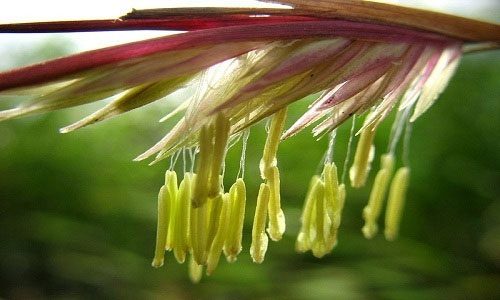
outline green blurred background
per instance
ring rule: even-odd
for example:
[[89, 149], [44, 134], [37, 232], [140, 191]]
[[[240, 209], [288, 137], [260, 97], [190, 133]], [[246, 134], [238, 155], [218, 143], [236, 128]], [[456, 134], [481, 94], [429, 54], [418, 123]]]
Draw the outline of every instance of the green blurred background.
[[[263, 123], [254, 128], [250, 136], [246, 176], [248, 195], [243, 251], [235, 264], [228, 264], [223, 258], [215, 274], [194, 285], [188, 279], [186, 265], [178, 265], [170, 253], [163, 269], [151, 269], [156, 226], [156, 198], [168, 161], [151, 167], [130, 161], [167, 132], [171, 124], [160, 124], [156, 121], [171, 109], [172, 99], [163, 100], [144, 109], [70, 134], [60, 135], [57, 129], [74, 121], [102, 104], [93, 105], [0, 123], [0, 296], [9, 299], [83, 299], [92, 298], [125, 299], [471, 299], [500, 299], [500, 57], [500, 52], [466, 55], [450, 85], [434, 106], [414, 126], [410, 154], [412, 177], [399, 240], [387, 243], [380, 234], [374, 240], [365, 240], [360, 231], [362, 224], [361, 211], [367, 200], [369, 187], [358, 190], [349, 189], [338, 245], [333, 254], [318, 260], [310, 254], [295, 254], [294, 243], [299, 225], [300, 210], [310, 177], [315, 173], [326, 148], [326, 140], [316, 141], [306, 131], [280, 145], [279, 164], [282, 176], [282, 200], [287, 220], [287, 232], [282, 242], [270, 242], [265, 262], [261, 265], [253, 264], [249, 255], [250, 233], [259, 179], [258, 164], [265, 136]], [[73, 50], [67, 40], [48, 40], [33, 46], [28, 56], [11, 50], [2, 54], [2, 69], [61, 55]], [[227, 163], [226, 187], [235, 180], [241, 151], [239, 144], [230, 151]], [[343, 161], [350, 123], [340, 129], [336, 152], [339, 168]], [[385, 152], [390, 122], [386, 122], [376, 136], [377, 154]], [[290, 123], [303, 111], [307, 103], [302, 101], [292, 107]], [[15, 98], [0, 102], [0, 108], [9, 108]]]

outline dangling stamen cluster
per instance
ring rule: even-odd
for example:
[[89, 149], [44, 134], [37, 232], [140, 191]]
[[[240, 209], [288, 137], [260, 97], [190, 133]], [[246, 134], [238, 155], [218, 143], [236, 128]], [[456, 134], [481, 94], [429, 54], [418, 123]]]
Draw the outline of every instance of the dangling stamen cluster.
[[305, 252], [311, 249], [314, 256], [320, 258], [331, 252], [337, 243], [337, 236], [341, 221], [341, 216], [345, 199], [345, 184], [339, 184], [336, 165], [333, 163], [325, 163], [321, 177], [316, 175], [312, 177], [302, 213], [301, 220], [302, 225], [296, 241], [296, 250], [299, 252]]
[[252, 236], [251, 255], [254, 262], [259, 263], [263, 261], [267, 248], [268, 242], [268, 238], [264, 230], [264, 224], [268, 218], [268, 224], [267, 233], [273, 241], [280, 241], [286, 228], [285, 217], [281, 207], [280, 182], [279, 170], [277, 166], [277, 159], [276, 157], [279, 143], [286, 119], [287, 109], [284, 108], [274, 114], [271, 119], [262, 158], [260, 162], [260, 177], [266, 181], [260, 187], [257, 202], [257, 207], [254, 218], [254, 224], [252, 232]]
[[222, 176], [220, 175], [227, 148], [230, 126], [229, 120], [219, 113], [213, 121], [201, 128], [199, 135], [199, 152], [196, 173], [186, 172], [178, 188], [176, 172], [170, 170], [166, 172], [165, 184], [160, 190], [158, 206], [158, 224], [155, 257], [152, 265], [157, 268], [163, 265], [164, 250], [173, 251], [176, 259], [179, 263], [184, 263], [187, 254], [191, 253], [189, 272], [192, 281], [200, 281], [203, 266], [207, 266], [207, 275], [211, 274], [217, 266], [221, 252], [225, 253], [228, 261], [234, 261], [241, 250], [241, 241], [245, 209], [246, 189], [243, 181], [240, 177], [230, 189], [229, 193], [224, 193], [222, 186]]

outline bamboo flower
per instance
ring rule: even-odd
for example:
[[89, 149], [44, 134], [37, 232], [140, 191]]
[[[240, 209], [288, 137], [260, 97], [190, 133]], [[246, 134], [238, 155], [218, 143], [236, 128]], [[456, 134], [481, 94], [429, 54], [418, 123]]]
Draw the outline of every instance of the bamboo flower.
[[[116, 20], [74, 21], [19, 24], [0, 24], [0, 32], [57, 32], [149, 29], [187, 31], [173, 35], [85, 52], [0, 73], [0, 99], [12, 95], [23, 95], [26, 102], [0, 112], [0, 121], [82, 105], [110, 98], [110, 102], [92, 114], [61, 129], [65, 133], [118, 116], [161, 99], [186, 86], [195, 86], [197, 91], [163, 119], [170, 118], [173, 113], [183, 113], [176, 125], [159, 141], [135, 159], [139, 161], [151, 158], [153, 163], [189, 151], [196, 157], [196, 173], [186, 172], [179, 187], [174, 165], [167, 171], [165, 185], [160, 189], [158, 205], [158, 228], [153, 267], [161, 267], [165, 250], [172, 250], [181, 264], [189, 253], [189, 277], [197, 283], [201, 278], [204, 265], [210, 275], [217, 266], [222, 249], [231, 262], [241, 252], [246, 200], [246, 189], [242, 175], [228, 193], [223, 190], [225, 152], [242, 136], [245, 150], [249, 127], [270, 116], [270, 124], [260, 166], [261, 183], [253, 225], [250, 253], [254, 262], [261, 263], [264, 259], [269, 237], [274, 241], [282, 239], [285, 229], [285, 217], [281, 206], [280, 183], [277, 155], [279, 142], [311, 126], [314, 137], [330, 136], [323, 173], [313, 176], [301, 218], [302, 226], [295, 246], [300, 253], [309, 250], [319, 257], [329, 253], [336, 245], [346, 193], [344, 177], [338, 176], [333, 153], [336, 129], [351, 118], [364, 116], [363, 125], [357, 130], [360, 135], [349, 175], [352, 187], [365, 186], [374, 154], [373, 139], [380, 124], [393, 112], [397, 115], [390, 141], [389, 163], [384, 155], [382, 168], [377, 175], [369, 202], [364, 212], [366, 223], [363, 232], [368, 237], [374, 236], [393, 166], [398, 164], [395, 148], [402, 131], [432, 106], [453, 75], [462, 56], [470, 51], [500, 48], [500, 25], [422, 10], [360, 0], [271, 0], [288, 5], [293, 9], [241, 8], [181, 8], [134, 11]], [[390, 188], [385, 225], [386, 239], [393, 240], [398, 235], [403, 205], [409, 182], [409, 166], [405, 163], [397, 171]], [[309, 108], [287, 128], [287, 106], [309, 96], [314, 98]], [[244, 150], [240, 172], [244, 173]], [[350, 161], [348, 150], [344, 166]], [[353, 120], [352, 135], [356, 132]]]

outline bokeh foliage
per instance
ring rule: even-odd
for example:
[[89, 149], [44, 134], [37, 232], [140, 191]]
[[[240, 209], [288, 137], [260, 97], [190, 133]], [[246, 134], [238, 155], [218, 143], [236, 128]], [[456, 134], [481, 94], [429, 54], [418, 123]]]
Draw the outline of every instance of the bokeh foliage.
[[[411, 183], [399, 240], [386, 242], [380, 234], [373, 240], [365, 240], [360, 231], [362, 225], [361, 210], [367, 200], [369, 189], [349, 190], [338, 245], [333, 254], [318, 260], [310, 254], [295, 254], [294, 243], [302, 203], [310, 177], [316, 172], [326, 147], [326, 140], [315, 141], [307, 131], [281, 144], [279, 152], [279, 163], [282, 176], [282, 199], [287, 220], [287, 231], [283, 241], [270, 243], [266, 259], [262, 265], [253, 264], [248, 253], [255, 200], [259, 183], [258, 164], [265, 138], [262, 124], [253, 129], [250, 137], [245, 180], [248, 188], [248, 197], [243, 251], [235, 265], [222, 260], [215, 274], [195, 286], [189, 282], [184, 265], [178, 265], [170, 254], [164, 267], [157, 270], [150, 267], [154, 244], [156, 221], [156, 195], [168, 165], [166, 161], [152, 167], [130, 160], [163, 135], [170, 125], [155, 122], [171, 109], [171, 98], [119, 118], [66, 135], [57, 134], [57, 129], [90, 112], [93, 108], [83, 107], [0, 123], [0, 297], [11, 299], [85, 299], [89, 298], [146, 299], [154, 298], [293, 299], [491, 299], [500, 297], [500, 121], [500, 52], [467, 55], [453, 80], [438, 102], [414, 125], [410, 157], [412, 169]], [[20, 57], [10, 51], [9, 64], [14, 65], [60, 55], [72, 48], [63, 41], [49, 41], [33, 48], [33, 57]], [[231, 185], [238, 170], [241, 146], [237, 145], [229, 153], [225, 183]], [[340, 168], [343, 162], [350, 123], [339, 130], [335, 159]], [[376, 137], [377, 153], [385, 151], [390, 123], [386, 121]], [[289, 124], [308, 103], [302, 101], [292, 106]], [[0, 108], [6, 108], [10, 101], [3, 101]]]

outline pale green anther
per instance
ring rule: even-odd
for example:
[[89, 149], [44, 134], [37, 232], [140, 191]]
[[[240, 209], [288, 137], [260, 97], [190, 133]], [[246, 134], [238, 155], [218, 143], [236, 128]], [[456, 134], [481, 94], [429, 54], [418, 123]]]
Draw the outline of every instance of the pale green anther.
[[189, 213], [191, 205], [192, 175], [191, 173], [185, 173], [184, 178], [179, 187], [176, 210], [177, 210], [175, 221], [175, 231], [173, 243], [173, 249], [174, 255], [176, 259], [179, 263], [184, 263], [187, 251], [189, 247], [188, 235], [189, 235], [188, 229], [189, 227]]
[[207, 268], [206, 272], [208, 276], [213, 273], [217, 266], [219, 261], [222, 249], [223, 249], [230, 223], [229, 224], [231, 209], [231, 204], [230, 200], [229, 193], [225, 193], [222, 197], [222, 208], [220, 216], [219, 225], [217, 229], [217, 232], [209, 250], [207, 260]]
[[303, 208], [301, 218], [301, 228], [296, 241], [295, 248], [297, 252], [305, 252], [311, 249], [310, 231], [311, 225], [311, 219], [313, 211], [314, 205], [314, 199], [313, 197], [314, 191], [321, 182], [320, 176], [315, 175], [311, 179], [306, 197]]
[[269, 219], [267, 231], [270, 238], [274, 241], [280, 241], [286, 228], [285, 217], [283, 212], [281, 208], [280, 189], [280, 182], [279, 171], [276, 166], [270, 167], [268, 172], [269, 174], [268, 182], [270, 189], [270, 194], [268, 206], [268, 213]]
[[197, 174], [195, 182], [195, 187], [193, 195], [192, 203], [193, 207], [200, 207], [206, 202], [208, 194], [209, 186], [210, 173], [211, 169], [213, 152], [213, 125], [206, 125], [201, 128], [199, 135], [199, 154], [197, 162]]
[[354, 158], [353, 164], [349, 171], [349, 175], [352, 187], [358, 188], [364, 186], [370, 170], [371, 166], [371, 162], [373, 158], [375, 150], [374, 151], [373, 140], [376, 130], [376, 126], [367, 126], [361, 133], [357, 146]]
[[263, 152], [263, 156], [260, 163], [260, 172], [262, 179], [267, 179], [270, 175], [268, 177], [268, 173], [270, 170], [270, 168], [277, 165], [276, 155], [281, 138], [285, 123], [287, 111], [287, 108], [285, 107], [274, 114], [272, 118], [270, 123], [269, 130]]
[[170, 201], [168, 193], [167, 193], [164, 185], [160, 189], [158, 197], [158, 214], [157, 229], [156, 242], [155, 253], [154, 258], [152, 264], [153, 267], [157, 268], [162, 266], [164, 262], [164, 255], [167, 236], [169, 219], [170, 207]]
[[332, 221], [334, 216], [334, 211], [338, 209], [338, 180], [337, 169], [336, 165], [332, 162], [333, 163], [326, 163], [324, 166], [323, 173], [325, 189], [325, 204], [327, 213]]
[[206, 248], [208, 237], [208, 228], [207, 228], [209, 213], [209, 204], [205, 202], [202, 206], [196, 207], [191, 207], [190, 214], [190, 238], [192, 253], [195, 260], [199, 265], [204, 265], [206, 262], [206, 257], [207, 255]]
[[387, 189], [391, 178], [394, 166], [394, 156], [390, 152], [381, 156], [381, 168], [375, 178], [367, 206], [363, 210], [363, 217], [365, 221], [365, 225], [362, 229], [364, 236], [369, 239], [374, 237], [378, 230], [377, 222], [382, 209], [386, 194]]
[[209, 199], [207, 204], [210, 206], [209, 219], [208, 217], [207, 223], [208, 233], [207, 238], [206, 251], [208, 252], [215, 237], [218, 229], [220, 220], [222, 207], [223, 203], [222, 194], [220, 194], [214, 198]]
[[175, 171], [168, 170], [165, 174], [165, 183], [166, 191], [169, 195], [170, 203], [170, 211], [169, 222], [166, 245], [165, 248], [167, 250], [173, 250], [173, 241], [176, 230], [175, 222], [177, 218], [176, 213], [177, 215], [178, 209], [177, 207], [178, 205], [177, 197], [178, 193], [178, 184], [177, 175]]
[[338, 204], [339, 204], [338, 208], [335, 212], [334, 219], [334, 226], [335, 228], [339, 228], [341, 222], [341, 218], [346, 196], [346, 189], [345, 184], [341, 183], [338, 187]]
[[252, 241], [250, 249], [250, 253], [254, 263], [262, 263], [264, 259], [268, 244], [268, 238], [265, 232], [265, 226], [267, 215], [268, 206], [268, 202], [270, 197], [270, 189], [268, 184], [262, 183], [260, 187], [257, 199], [256, 209], [253, 222], [252, 235]]
[[406, 192], [408, 187], [409, 181], [410, 171], [408, 167], [401, 167], [396, 173], [392, 181], [390, 189], [388, 201], [385, 218], [385, 238], [390, 241], [394, 240], [398, 237], [399, 227], [400, 223], [405, 201]]
[[228, 140], [230, 132], [230, 124], [229, 120], [220, 112], [216, 117], [214, 127], [214, 138], [213, 155], [211, 165], [209, 185], [208, 196], [211, 197], [216, 197], [220, 193], [221, 185], [221, 180], [219, 175], [221, 171], [222, 165], [225, 157]]
[[325, 208], [325, 187], [324, 183], [320, 181], [317, 185], [312, 196], [315, 203], [315, 209], [313, 210], [315, 214], [315, 221], [314, 225], [316, 234], [314, 240], [312, 241], [312, 245], [311, 249], [314, 256], [320, 258], [327, 254], [328, 250], [326, 240], [326, 236], [325, 231], [329, 230], [328, 217]]
[[197, 283], [201, 280], [203, 273], [203, 265], [199, 265], [196, 261], [193, 254], [190, 257], [188, 269], [188, 274], [190, 279], [193, 283]]
[[245, 184], [242, 178], [238, 178], [231, 188], [229, 193], [231, 206], [230, 211], [230, 228], [228, 232], [224, 247], [224, 252], [228, 261], [231, 262], [235, 262], [237, 255], [242, 251], [242, 238], [245, 213], [246, 199], [246, 189]]
[[334, 213], [334, 217], [327, 241], [327, 246], [330, 252], [337, 244], [338, 234], [338, 230], [340, 226], [342, 217], [342, 213], [345, 201], [346, 193], [345, 184], [341, 183], [338, 187], [338, 195], [337, 193], [338, 201], [338, 207], [336, 211]]

